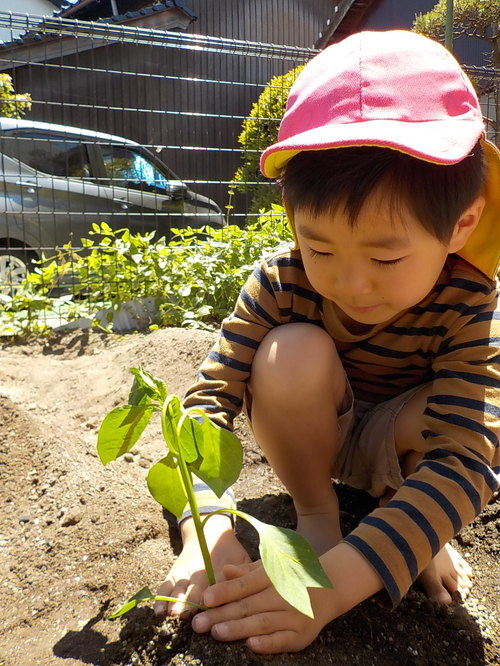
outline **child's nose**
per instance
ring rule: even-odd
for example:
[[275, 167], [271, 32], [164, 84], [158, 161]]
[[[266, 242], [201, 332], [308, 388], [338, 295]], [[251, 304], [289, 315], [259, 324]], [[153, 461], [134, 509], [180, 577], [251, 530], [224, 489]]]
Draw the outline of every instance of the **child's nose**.
[[360, 295], [368, 294], [372, 292], [372, 283], [368, 275], [362, 270], [353, 265], [345, 265], [341, 271], [336, 276], [336, 282], [337, 292], [343, 296], [354, 297]]

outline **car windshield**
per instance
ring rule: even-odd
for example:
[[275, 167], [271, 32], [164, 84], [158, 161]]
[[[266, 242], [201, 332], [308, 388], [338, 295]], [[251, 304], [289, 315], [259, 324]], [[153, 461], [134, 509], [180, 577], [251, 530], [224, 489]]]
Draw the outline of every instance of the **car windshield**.
[[143, 155], [136, 151], [121, 147], [111, 146], [101, 146], [106, 177], [111, 181], [113, 185], [121, 187], [132, 187], [138, 189], [144, 189], [154, 191], [160, 191], [164, 192], [168, 190], [169, 181], [166, 175], [162, 172], [150, 161]]

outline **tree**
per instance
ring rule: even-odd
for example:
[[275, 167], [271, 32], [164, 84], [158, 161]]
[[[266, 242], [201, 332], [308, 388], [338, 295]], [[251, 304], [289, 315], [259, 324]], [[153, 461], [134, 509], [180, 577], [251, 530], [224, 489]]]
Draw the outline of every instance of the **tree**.
[[[500, 69], [500, 0], [454, 0], [454, 37], [464, 36], [480, 38], [491, 45], [490, 63], [496, 70]], [[472, 74], [471, 79], [484, 106], [488, 107], [486, 120], [496, 143], [499, 141], [500, 105], [500, 78], [498, 72], [492, 71], [491, 77], [484, 74]], [[430, 12], [416, 16], [413, 27], [414, 31], [443, 42], [444, 38], [446, 15], [446, 0], [439, 0]]]
[[[470, 36], [482, 39], [490, 44], [492, 48], [491, 64], [496, 68], [500, 68], [500, 0], [454, 0], [454, 33], [456, 37], [464, 36]], [[446, 0], [439, 0], [432, 10], [426, 13], [417, 15], [414, 22], [414, 31], [442, 41], [444, 34], [446, 11]]]
[[249, 207], [249, 213], [257, 214], [261, 209], [270, 210], [273, 203], [277, 204], [281, 203], [279, 188], [261, 175], [259, 165], [261, 152], [267, 147], [276, 142], [279, 128], [279, 124], [284, 113], [290, 88], [304, 65], [300, 65], [285, 74], [273, 77], [266, 86], [257, 100], [252, 106], [249, 116], [243, 121], [242, 130], [238, 138], [238, 142], [242, 150], [242, 164], [237, 170], [233, 177], [232, 186], [235, 190], [252, 195]]
[[32, 109], [31, 96], [29, 93], [16, 93], [13, 85], [11, 76], [4, 73], [0, 73], [0, 116], [19, 118]]

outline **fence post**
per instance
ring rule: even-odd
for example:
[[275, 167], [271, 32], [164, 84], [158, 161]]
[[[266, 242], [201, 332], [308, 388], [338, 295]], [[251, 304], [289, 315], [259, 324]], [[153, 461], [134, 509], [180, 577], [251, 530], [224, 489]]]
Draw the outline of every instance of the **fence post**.
[[446, 12], [445, 35], [445, 45], [447, 49], [451, 52], [453, 51], [453, 34], [454, 12], [454, 0], [446, 0]]

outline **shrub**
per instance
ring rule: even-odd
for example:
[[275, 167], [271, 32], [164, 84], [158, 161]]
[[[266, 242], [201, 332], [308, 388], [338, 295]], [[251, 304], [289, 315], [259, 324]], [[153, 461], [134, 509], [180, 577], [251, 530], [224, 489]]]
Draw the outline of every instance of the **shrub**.
[[304, 65], [300, 65], [283, 75], [273, 77], [269, 82], [257, 100], [253, 105], [248, 117], [243, 121], [242, 128], [238, 141], [242, 149], [242, 164], [237, 170], [233, 178], [233, 184], [234, 190], [251, 194], [251, 202], [249, 206], [249, 213], [254, 214], [264, 210], [271, 210], [272, 204], [281, 204], [281, 196], [277, 185], [264, 178], [260, 172], [259, 163], [261, 151], [276, 142], [279, 128], [279, 124], [284, 113], [290, 88]]
[[222, 319], [231, 312], [242, 285], [260, 258], [285, 241], [293, 240], [282, 207], [275, 204], [268, 213], [262, 212], [257, 221], [243, 229], [235, 225], [217, 230], [206, 228], [203, 235], [196, 229], [174, 230], [168, 245], [164, 237], [154, 241], [154, 234], [132, 234], [127, 228], [115, 232], [105, 223], [93, 226], [92, 239], [82, 239], [83, 251], [75, 249], [69, 242], [53, 257], [41, 261], [13, 295], [1, 295], [3, 308], [0, 314], [0, 335], [20, 336], [47, 331], [59, 318], [68, 321], [93, 315], [97, 309], [108, 308], [116, 310], [125, 302], [149, 297], [155, 299], [159, 312], [159, 326], [185, 326], [212, 330], [218, 327]]
[[31, 97], [29, 93], [16, 93], [13, 85], [11, 76], [5, 73], [0, 73], [0, 116], [19, 118], [27, 112], [31, 110]]

